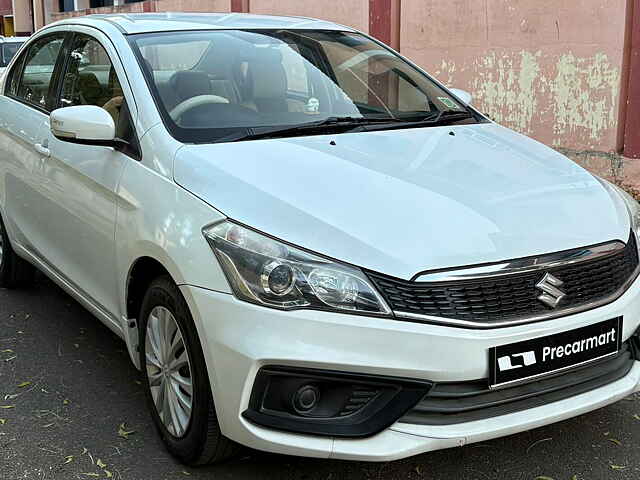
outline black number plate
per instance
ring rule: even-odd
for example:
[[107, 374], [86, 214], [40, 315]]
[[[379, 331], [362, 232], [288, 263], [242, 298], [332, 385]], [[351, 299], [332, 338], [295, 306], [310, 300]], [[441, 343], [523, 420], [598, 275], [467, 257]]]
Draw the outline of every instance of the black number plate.
[[615, 355], [621, 347], [622, 331], [622, 316], [585, 327], [556, 334], [511, 344], [494, 347], [489, 350], [490, 364], [490, 388], [495, 388], [533, 380], [537, 378], [571, 368], [608, 356]]

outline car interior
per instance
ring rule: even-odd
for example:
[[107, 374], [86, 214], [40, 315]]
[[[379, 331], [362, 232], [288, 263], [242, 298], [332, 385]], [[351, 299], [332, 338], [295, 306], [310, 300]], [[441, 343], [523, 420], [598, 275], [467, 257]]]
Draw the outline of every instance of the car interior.
[[[336, 85], [327, 86], [326, 75], [293, 51], [291, 46], [281, 43], [255, 46], [228, 35], [223, 41], [211, 42], [195, 65], [188, 69], [181, 70], [162, 69], [153, 65], [151, 60], [143, 55], [144, 65], [152, 77], [162, 104], [174, 121], [183, 128], [212, 127], [221, 124], [238, 126], [262, 124], [297, 123], [313, 121], [310, 116], [326, 111], [333, 111], [336, 104]], [[352, 104], [347, 110], [351, 113], [358, 113], [357, 108]], [[291, 72], [296, 72], [299, 78], [292, 83]], [[179, 107], [186, 102], [192, 102], [186, 110]], [[298, 65], [285, 64], [297, 60]]]

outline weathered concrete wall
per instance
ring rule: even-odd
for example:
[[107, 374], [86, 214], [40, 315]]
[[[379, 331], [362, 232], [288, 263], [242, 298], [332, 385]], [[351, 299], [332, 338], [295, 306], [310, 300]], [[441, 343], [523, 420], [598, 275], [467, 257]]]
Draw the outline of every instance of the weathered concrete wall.
[[262, 14], [304, 16], [324, 19], [352, 27], [367, 32], [369, 24], [369, 2], [360, 0], [318, 0], [314, 1], [298, 0], [250, 0], [249, 7], [251, 13]]
[[476, 105], [493, 119], [550, 145], [583, 150], [614, 151], [617, 146], [617, 129], [624, 41], [626, 0], [535, 0], [403, 0], [401, 14], [401, 51], [444, 83], [471, 91]]

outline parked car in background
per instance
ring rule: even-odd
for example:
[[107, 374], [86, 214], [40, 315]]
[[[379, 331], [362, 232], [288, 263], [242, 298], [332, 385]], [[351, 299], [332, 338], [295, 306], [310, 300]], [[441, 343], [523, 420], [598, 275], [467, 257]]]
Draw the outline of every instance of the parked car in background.
[[22, 45], [29, 37], [8, 37], [0, 36], [0, 76], [3, 74], [7, 66], [11, 60], [18, 50]]
[[38, 31], [10, 64], [0, 96], [0, 286], [11, 288], [30, 284], [36, 267], [67, 291], [125, 341], [133, 363], [141, 370], [152, 419], [169, 450], [187, 464], [198, 465], [227, 459], [240, 444], [267, 451], [306, 456], [385, 461], [515, 433], [588, 412], [640, 390], [640, 293], [638, 250], [640, 206], [621, 189], [589, 173], [554, 150], [489, 120], [470, 105], [470, 94], [445, 87], [382, 43], [350, 28], [308, 18], [174, 13], [77, 17], [52, 24]]

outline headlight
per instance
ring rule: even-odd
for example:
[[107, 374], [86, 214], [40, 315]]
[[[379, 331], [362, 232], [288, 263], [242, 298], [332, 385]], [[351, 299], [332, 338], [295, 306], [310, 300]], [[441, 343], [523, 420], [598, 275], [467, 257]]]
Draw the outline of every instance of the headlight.
[[[636, 237], [637, 242], [640, 238], [640, 204], [629, 194], [621, 188], [616, 185], [606, 182], [617, 191], [624, 201], [626, 205], [630, 215], [631, 227]], [[640, 240], [638, 244], [640, 250]]]
[[312, 308], [383, 314], [390, 315], [390, 309], [375, 289], [359, 269], [332, 261], [290, 246], [228, 221], [204, 228], [203, 233], [216, 254], [237, 298], [259, 304], [282, 309]]

